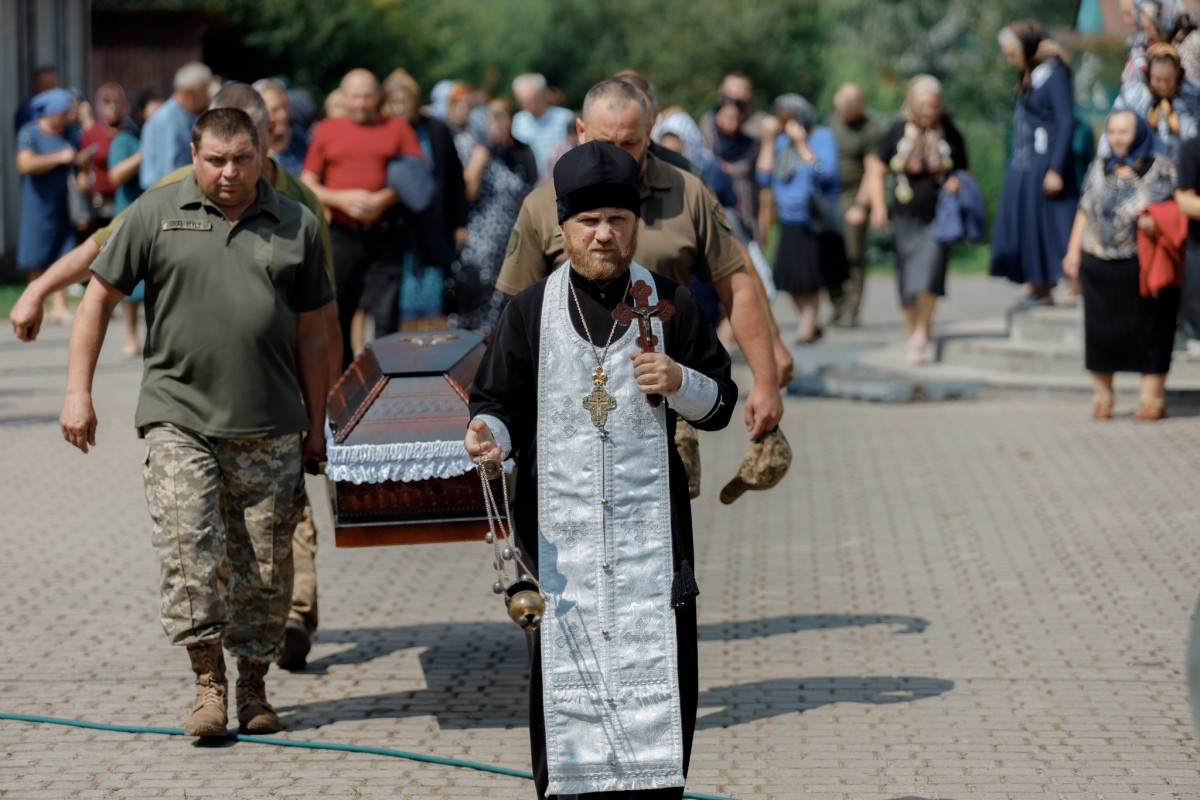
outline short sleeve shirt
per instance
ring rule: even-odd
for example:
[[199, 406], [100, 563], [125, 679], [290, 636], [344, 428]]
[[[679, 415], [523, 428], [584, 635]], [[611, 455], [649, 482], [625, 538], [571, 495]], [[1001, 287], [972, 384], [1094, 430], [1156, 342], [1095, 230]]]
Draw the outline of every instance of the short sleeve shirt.
[[865, 171], [864, 163], [867, 156], [875, 154], [878, 148], [880, 133], [875, 123], [865, 116], [851, 125], [835, 115], [831, 120], [828, 126], [836, 138], [839, 156], [839, 171], [842, 192], [857, 192]]
[[[315, 174], [323, 185], [331, 189], [362, 189], [373, 192], [382, 189], [386, 183], [386, 166], [389, 159], [398, 154], [425, 158], [417, 136], [408, 121], [385, 115], [368, 124], [358, 124], [346, 117], [323, 120], [317, 127], [304, 158], [303, 171]], [[353, 222], [349, 217], [335, 210], [334, 219], [344, 223]]]
[[[124, 129], [117, 133], [111, 144], [108, 156], [109, 164], [114, 166], [123, 160], [137, 153], [140, 147], [140, 141], [135, 133]], [[116, 187], [114, 194], [114, 213], [119, 213], [129, 206], [142, 192], [136, 173], [122, 184]]]
[[91, 268], [94, 273], [128, 295], [140, 280], [145, 280], [147, 332], [143, 378], [134, 422], [140, 432], [153, 423], [169, 422], [205, 435], [221, 438], [258, 438], [305, 431], [308, 427], [296, 363], [298, 314], [319, 308], [332, 300], [317, 223], [311, 212], [274, 190], [260, 177], [257, 197], [233, 225], [201, 192], [194, 175], [181, 181], [146, 193], [129, 210]]
[[[693, 276], [708, 284], [727, 277], [744, 265], [744, 259], [731, 234], [720, 203], [697, 177], [664, 163], [648, 152], [640, 189], [641, 214], [635, 260], [648, 269], [688, 287]], [[496, 286], [503, 294], [512, 295], [543, 278], [567, 260], [557, 220], [556, 194], [551, 181], [537, 188], [527, 196], [511, 233], [504, 261]]]

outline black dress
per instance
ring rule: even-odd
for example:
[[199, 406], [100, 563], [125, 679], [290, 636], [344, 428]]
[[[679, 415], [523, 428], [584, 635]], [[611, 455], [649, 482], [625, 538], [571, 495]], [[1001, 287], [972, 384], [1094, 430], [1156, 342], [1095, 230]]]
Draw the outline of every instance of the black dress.
[[1138, 216], [1150, 205], [1173, 196], [1177, 173], [1173, 161], [1161, 154], [1152, 161], [1140, 164], [1135, 174], [1122, 177], [1106, 171], [1104, 158], [1094, 161], [1085, 180], [1079, 208], [1088, 216], [1083, 236], [1080, 275], [1084, 309], [1085, 365], [1089, 371], [1106, 373], [1128, 371], [1150, 374], [1166, 374], [1169, 369], [1180, 302], [1180, 290], [1170, 287], [1149, 298], [1140, 296], [1136, 233]]
[[1166, 374], [1170, 368], [1181, 291], [1174, 286], [1161, 290], [1156, 297], [1142, 297], [1139, 291], [1139, 263], [1136, 257], [1109, 262], [1084, 253], [1080, 271], [1085, 318], [1085, 366], [1089, 371], [1107, 373], [1127, 371], [1148, 374]]

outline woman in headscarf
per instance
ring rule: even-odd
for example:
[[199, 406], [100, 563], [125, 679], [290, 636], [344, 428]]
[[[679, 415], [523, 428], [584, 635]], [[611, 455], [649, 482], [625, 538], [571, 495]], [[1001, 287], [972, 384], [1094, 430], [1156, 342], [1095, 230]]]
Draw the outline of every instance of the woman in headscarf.
[[1045, 36], [1041, 24], [1034, 20], [1022, 20], [1003, 27], [997, 38], [1009, 64], [1019, 71], [1013, 117], [1013, 145], [992, 235], [991, 274], [1025, 286], [1018, 307], [1052, 303], [1051, 291], [1061, 277], [1061, 266], [1079, 197], [1071, 149], [1075, 120], [1069, 68], [1059, 45]]
[[1177, 30], [1179, 19], [1183, 10], [1181, 0], [1134, 0], [1133, 7], [1137, 27], [1121, 78], [1122, 85], [1137, 81], [1145, 82], [1148, 74], [1148, 48], [1157, 43], [1171, 43]]
[[[1113, 111], [1128, 110], [1144, 118], [1167, 148], [1172, 159], [1178, 164], [1180, 147], [1183, 142], [1200, 135], [1200, 84], [1186, 77], [1179, 54], [1171, 44], [1157, 43], [1147, 49], [1148, 74], [1145, 81], [1137, 80], [1124, 84], [1112, 108]], [[1107, 155], [1107, 145], [1101, 144], [1101, 153]]]
[[1137, 236], [1139, 228], [1152, 237], [1157, 231], [1153, 220], [1144, 213], [1152, 205], [1173, 197], [1177, 182], [1177, 168], [1146, 121], [1129, 111], [1115, 111], [1107, 119], [1106, 134], [1111, 153], [1097, 158], [1088, 170], [1067, 253], [1062, 263], [1064, 274], [1081, 279], [1084, 300], [1085, 362], [1093, 381], [1093, 417], [1103, 420], [1113, 416], [1113, 374], [1118, 371], [1142, 372], [1141, 397], [1136, 419], [1155, 420], [1165, 416], [1165, 381], [1170, 363], [1180, 296], [1178, 288], [1168, 287], [1149, 297], [1141, 296]]
[[[705, 145], [703, 136], [698, 125], [687, 112], [677, 106], [663, 110], [650, 135], [653, 141], [683, 156], [701, 170], [705, 181], [723, 207], [725, 215], [735, 237], [745, 245], [751, 244], [744, 223], [737, 208], [738, 199], [733, 182], [711, 151]], [[693, 276], [689, 289], [715, 328], [721, 323], [720, 300], [713, 286]]]
[[737, 198], [736, 207], [750, 236], [761, 244], [766, 232], [759, 230], [758, 216], [759, 212], [758, 187], [754, 173], [761, 143], [743, 132], [743, 127], [751, 112], [747, 103], [719, 93], [713, 108], [713, 139], [712, 154], [732, 182]]
[[815, 108], [798, 94], [784, 94], [774, 100], [774, 114], [763, 121], [763, 139], [756, 165], [756, 175], [760, 185], [772, 191], [781, 232], [774, 268], [774, 282], [777, 290], [790, 294], [798, 312], [798, 327], [794, 342], [801, 344], [811, 344], [820, 338], [819, 315], [820, 289], [834, 280], [844, 280], [845, 265], [840, 236], [837, 232], [836, 198], [840, 188], [836, 139], [828, 128], [817, 127]]
[[1193, 80], [1200, 80], [1200, 12], [1200, 4], [1195, 0], [1190, 0], [1185, 5], [1185, 9], [1177, 21], [1173, 41], [1180, 58], [1186, 76]]
[[[914, 365], [930, 360], [930, 332], [938, 297], [944, 296], [948, 248], [935, 239], [933, 227], [939, 191], [957, 194], [962, 182], [953, 172], [969, 170], [964, 140], [942, 107], [942, 85], [936, 77], [923, 74], [910, 80], [899, 120], [882, 135], [877, 155], [869, 158], [867, 176], [872, 226], [883, 230], [890, 217], [902, 316], [907, 334], [907, 360]], [[888, 192], [889, 178], [893, 179], [890, 197]]]

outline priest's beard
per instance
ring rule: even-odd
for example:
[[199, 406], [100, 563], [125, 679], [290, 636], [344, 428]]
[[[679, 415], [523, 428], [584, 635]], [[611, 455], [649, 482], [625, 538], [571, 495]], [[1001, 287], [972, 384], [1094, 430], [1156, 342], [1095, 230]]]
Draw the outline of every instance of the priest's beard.
[[582, 275], [592, 281], [607, 281], [619, 276], [628, 270], [637, 247], [638, 229], [635, 225], [626, 249], [615, 252], [601, 253], [589, 252], [586, 247], [578, 244], [569, 236], [564, 235], [563, 240], [564, 250], [574, 268]]

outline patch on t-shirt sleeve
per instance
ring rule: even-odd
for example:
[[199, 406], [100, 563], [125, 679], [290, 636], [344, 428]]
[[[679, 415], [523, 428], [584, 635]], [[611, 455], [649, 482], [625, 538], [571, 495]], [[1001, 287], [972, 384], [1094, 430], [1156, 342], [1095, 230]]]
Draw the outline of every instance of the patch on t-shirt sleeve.
[[519, 246], [520, 238], [520, 232], [514, 227], [511, 232], [506, 246], [505, 259], [511, 258], [516, 252]]
[[731, 233], [732, 230], [731, 225], [727, 219], [722, 204], [718, 201], [714, 200], [712, 211], [712, 215], [721, 226]]
[[126, 217], [122, 215], [112, 222], [110, 232], [101, 244], [99, 250], [103, 252], [121, 229], [125, 223]]

